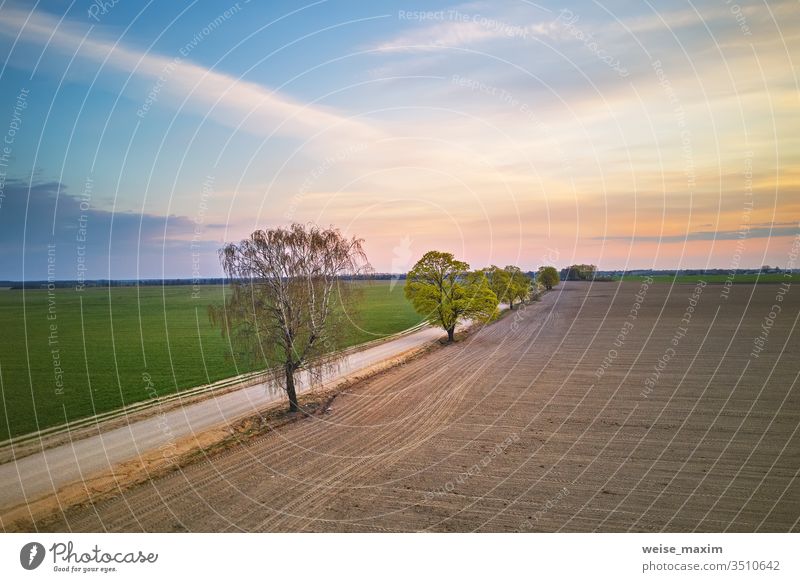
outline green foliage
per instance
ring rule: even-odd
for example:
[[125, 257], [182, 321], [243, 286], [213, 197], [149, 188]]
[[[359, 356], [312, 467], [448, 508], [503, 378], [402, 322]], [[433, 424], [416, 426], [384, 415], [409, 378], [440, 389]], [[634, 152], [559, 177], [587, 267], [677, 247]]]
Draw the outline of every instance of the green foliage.
[[559, 274], [555, 267], [551, 266], [541, 266], [537, 273], [537, 281], [543, 285], [548, 290], [550, 290], [560, 282]]
[[[263, 364], [231, 355], [229, 342], [208, 320], [205, 307], [210, 303], [221, 304], [230, 291], [226, 286], [182, 286], [89, 288], [77, 293], [73, 288], [57, 288], [54, 292], [56, 321], [48, 320], [48, 291], [41, 290], [0, 290], [0, 320], [6, 339], [0, 343], [0, 377], [3, 397], [0, 406], [0, 440], [85, 417], [149, 399], [152, 395], [142, 375], [147, 373], [158, 395], [163, 396], [261, 368]], [[421, 319], [403, 295], [401, 286], [392, 287], [389, 281], [357, 282], [361, 289], [357, 310], [361, 317], [355, 322], [348, 317], [344, 325], [345, 346], [352, 346], [396, 333], [420, 323]], [[55, 348], [63, 371], [63, 391], [56, 392], [53, 357]], [[57, 343], [49, 344], [51, 323], [57, 324]]]
[[493, 265], [483, 270], [489, 281], [492, 290], [498, 298], [499, 302], [508, 303], [510, 308], [514, 309], [514, 304], [523, 301], [528, 298], [531, 292], [533, 282], [530, 277], [523, 273], [519, 267], [513, 266], [507, 266], [502, 269]]
[[533, 284], [532, 280], [529, 276], [522, 272], [520, 268], [515, 266], [506, 266], [504, 270], [508, 274], [509, 280], [509, 289], [507, 295], [508, 301], [512, 310], [515, 302], [521, 302], [525, 300], [530, 296]]
[[564, 269], [561, 274], [561, 278], [568, 281], [579, 280], [591, 280], [594, 278], [597, 268], [595, 265], [585, 264], [575, 264], [577, 265], [572, 265]]
[[510, 285], [510, 275], [507, 271], [496, 266], [493, 265], [483, 270], [489, 282], [490, 287], [500, 302], [509, 303]]
[[431, 324], [440, 326], [448, 332], [448, 340], [453, 341], [455, 326], [460, 320], [469, 319], [480, 321], [486, 321], [496, 316], [498, 303], [497, 297], [490, 287], [489, 281], [483, 271], [472, 271], [466, 262], [456, 260], [451, 253], [428, 251], [416, 264], [407, 276], [404, 290], [406, 298], [411, 302], [415, 310]]

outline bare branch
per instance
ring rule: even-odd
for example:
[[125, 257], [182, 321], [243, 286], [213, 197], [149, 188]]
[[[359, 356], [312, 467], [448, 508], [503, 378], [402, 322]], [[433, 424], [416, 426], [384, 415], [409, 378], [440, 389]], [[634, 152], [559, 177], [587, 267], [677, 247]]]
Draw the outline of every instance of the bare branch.
[[209, 307], [210, 320], [221, 328], [239, 354], [266, 365], [272, 376], [286, 388], [292, 409], [297, 409], [293, 375], [299, 370], [306, 370], [312, 380], [320, 379], [325, 372], [338, 364], [337, 350], [341, 349], [347, 306], [353, 301], [354, 289], [347, 279], [371, 271], [361, 239], [347, 239], [335, 228], [322, 229], [315, 225], [292, 224], [287, 228], [254, 231], [250, 237], [237, 244], [227, 244], [219, 251], [222, 267], [233, 289], [223, 308]]

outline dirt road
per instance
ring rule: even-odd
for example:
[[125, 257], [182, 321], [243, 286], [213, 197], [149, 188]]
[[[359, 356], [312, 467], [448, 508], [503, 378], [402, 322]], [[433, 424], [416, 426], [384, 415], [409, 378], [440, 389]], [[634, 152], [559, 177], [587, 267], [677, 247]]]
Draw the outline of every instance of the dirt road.
[[800, 515], [800, 390], [796, 383], [800, 367], [800, 334], [795, 327], [800, 311], [800, 290], [793, 289], [778, 302], [779, 285], [735, 285], [726, 300], [720, 286], [613, 284], [568, 283], [548, 294], [543, 301], [506, 317], [464, 341], [436, 351], [365, 382], [337, 398], [328, 414], [294, 423], [253, 442], [132, 489], [114, 499], [71, 511], [45, 529], [64, 531], [443, 531], [798, 531]]
[[[110, 470], [116, 465], [139, 457], [151, 451], [168, 450], [172, 442], [199, 434], [213, 427], [227, 424], [244, 415], [252, 414], [270, 404], [284, 402], [286, 397], [282, 389], [273, 384], [257, 383], [250, 386], [210, 396], [204, 399], [183, 404], [141, 419], [131, 418], [113, 428], [107, 429], [100, 426], [88, 437], [68, 440], [63, 444], [1, 464], [0, 469], [0, 511], [26, 503], [59, 490], [64, 486]], [[343, 361], [340, 368], [326, 373], [319, 382], [330, 383], [364, 371], [387, 360], [436, 340], [444, 334], [441, 330], [425, 327], [352, 352]], [[308, 374], [300, 374], [297, 387], [299, 395], [308, 392], [312, 386]]]

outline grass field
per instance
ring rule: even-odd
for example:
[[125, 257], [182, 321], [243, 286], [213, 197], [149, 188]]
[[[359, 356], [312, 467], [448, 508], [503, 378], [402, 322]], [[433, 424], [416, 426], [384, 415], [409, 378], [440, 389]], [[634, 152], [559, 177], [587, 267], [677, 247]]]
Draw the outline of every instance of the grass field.
[[[223, 287], [219, 286], [199, 287], [199, 297], [193, 299], [191, 286], [92, 288], [79, 293], [72, 289], [56, 289], [51, 299], [46, 290], [0, 290], [0, 327], [3, 337], [0, 348], [0, 440], [107, 411], [150, 398], [153, 391], [142, 378], [146, 372], [160, 396], [253, 370], [255, 366], [229, 358], [226, 341], [207, 319], [207, 305], [222, 302]], [[354, 345], [396, 333], [421, 321], [403, 295], [402, 283], [391, 289], [388, 281], [364, 282], [359, 323], [349, 328], [347, 345]], [[57, 368], [63, 369], [63, 377], [56, 378]]]
[[[800, 274], [794, 273], [789, 276], [783, 274], [773, 273], [759, 274], [737, 274], [732, 279], [732, 284], [777, 283], [787, 282], [794, 283], [800, 282]], [[652, 277], [655, 283], [696, 283], [701, 279], [708, 283], [716, 283], [723, 284], [729, 279], [729, 275], [717, 274], [711, 274], [707, 275], [680, 275], [676, 276], [668, 275], [658, 275]], [[644, 279], [644, 276], [636, 275], [628, 275], [623, 278], [627, 281], [640, 281]]]

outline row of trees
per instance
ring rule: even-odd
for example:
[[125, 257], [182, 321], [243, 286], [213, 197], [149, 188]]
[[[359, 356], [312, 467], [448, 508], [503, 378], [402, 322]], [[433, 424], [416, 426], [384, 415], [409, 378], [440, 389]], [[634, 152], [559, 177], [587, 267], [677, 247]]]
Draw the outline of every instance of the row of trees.
[[430, 324], [442, 327], [447, 333], [449, 342], [454, 341], [455, 328], [459, 321], [467, 319], [480, 322], [489, 320], [497, 316], [499, 303], [507, 303], [513, 311], [514, 305], [529, 299], [538, 299], [544, 289], [549, 290], [559, 282], [559, 275], [554, 267], [541, 267], [535, 281], [516, 266], [497, 267], [493, 265], [484, 269], [472, 271], [466, 262], [455, 259], [452, 253], [429, 251], [418, 261], [407, 275], [404, 291], [405, 295], [419, 314], [423, 315]]
[[[209, 306], [209, 317], [229, 340], [231, 352], [250, 361], [265, 364], [267, 373], [275, 383], [285, 388], [291, 411], [298, 411], [296, 376], [302, 369], [313, 382], [341, 362], [348, 317], [358, 310], [350, 308], [357, 299], [359, 288], [352, 278], [372, 272], [363, 248], [363, 239], [344, 237], [338, 229], [294, 224], [289, 227], [255, 231], [244, 241], [225, 245], [219, 253], [230, 291], [223, 306]], [[429, 322], [446, 330], [449, 341], [453, 341], [456, 325], [462, 320], [487, 321], [496, 316], [501, 301], [513, 309], [516, 304], [537, 297], [558, 283], [558, 272], [552, 267], [541, 267], [534, 280], [515, 266], [500, 268], [495, 266], [473, 271], [466, 262], [457, 260], [449, 253], [430, 251], [421, 258], [407, 275], [404, 292], [416, 310]]]
[[405, 295], [418, 313], [424, 316], [429, 323], [442, 327], [448, 333], [448, 341], [453, 341], [455, 329], [458, 322], [464, 319], [470, 319], [478, 321], [488, 321], [496, 315], [499, 301], [484, 271], [471, 271], [469, 265], [463, 261], [456, 260], [452, 254], [436, 251], [429, 251], [418, 261], [407, 275], [404, 290]]
[[515, 302], [519, 303], [525, 300], [529, 297], [534, 286], [533, 280], [516, 266], [507, 266], [502, 269], [493, 265], [483, 270], [489, 281], [490, 286], [500, 302], [509, 304], [509, 308], [513, 310]]
[[595, 278], [597, 268], [595, 265], [587, 264], [576, 264], [562, 269], [560, 276], [562, 280], [570, 281], [581, 280], [591, 280]]

